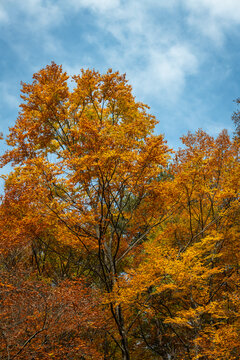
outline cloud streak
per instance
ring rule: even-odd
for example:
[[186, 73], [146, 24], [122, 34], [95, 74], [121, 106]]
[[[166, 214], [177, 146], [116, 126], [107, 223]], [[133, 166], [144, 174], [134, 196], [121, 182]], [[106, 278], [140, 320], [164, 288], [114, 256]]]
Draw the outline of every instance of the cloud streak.
[[189, 25], [195, 27], [205, 36], [209, 37], [215, 44], [219, 46], [223, 45], [225, 39], [225, 35], [228, 30], [233, 27], [240, 25], [240, 9], [238, 0], [197, 0], [199, 1], [191, 0], [184, 0], [185, 8], [189, 12], [188, 17]]

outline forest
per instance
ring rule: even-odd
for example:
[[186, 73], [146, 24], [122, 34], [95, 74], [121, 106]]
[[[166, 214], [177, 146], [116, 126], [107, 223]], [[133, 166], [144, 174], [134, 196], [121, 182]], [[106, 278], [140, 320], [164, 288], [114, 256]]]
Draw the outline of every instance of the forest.
[[11, 163], [12, 172], [4, 176], [5, 184], [0, 206], [0, 359], [7, 360], [59, 359], [80, 360], [236, 360], [240, 358], [240, 168], [240, 114], [237, 110], [233, 116], [237, 131], [231, 138], [225, 129], [215, 138], [200, 129], [182, 137], [182, 147], [175, 151], [169, 148], [163, 135], [156, 135], [154, 130], [158, 120], [149, 113], [149, 106], [136, 101], [126, 77], [110, 69], [104, 74], [91, 70], [81, 70], [80, 74], [70, 78], [61, 66], [52, 63], [33, 75], [32, 84], [22, 83], [20, 112], [6, 139], [7, 149], [1, 157], [1, 167]]

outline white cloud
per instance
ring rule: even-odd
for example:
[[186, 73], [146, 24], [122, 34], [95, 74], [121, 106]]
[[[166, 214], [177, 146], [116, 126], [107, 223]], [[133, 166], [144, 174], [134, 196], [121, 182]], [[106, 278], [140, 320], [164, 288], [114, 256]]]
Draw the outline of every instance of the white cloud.
[[[100, 31], [111, 34], [116, 41], [115, 46], [106, 47], [103, 45], [102, 50], [102, 54], [105, 58], [105, 65], [126, 73], [135, 91], [136, 95], [150, 95], [154, 97], [166, 99], [169, 95], [173, 101], [180, 94], [184, 87], [187, 76], [196, 73], [198, 66], [198, 62], [197, 57], [190, 44], [184, 43], [173, 30], [170, 25], [162, 24], [157, 18], [153, 22], [154, 12], [172, 11], [177, 0], [168, 1], [170, 2], [151, 0], [147, 2], [133, 0], [121, 3], [117, 0], [112, 2], [108, 1], [89, 0], [84, 2], [84, 7], [88, 7], [97, 14], [95, 19]], [[78, 4], [79, 8], [83, 5], [83, 1], [79, 0], [71, 0], [71, 4]], [[101, 8], [102, 11], [100, 16], [97, 15]], [[96, 34], [96, 44], [98, 35]], [[95, 5], [98, 4], [99, 8]]]
[[38, 27], [43, 29], [54, 26], [62, 21], [63, 17], [62, 12], [57, 3], [49, 2], [45, 2], [42, 0], [26, 0], [20, 1], [19, 9], [27, 16], [29, 24], [34, 27]]
[[0, 9], [0, 20], [2, 13], [6, 17], [11, 25], [14, 25], [21, 21], [21, 27], [29, 27], [33, 30], [37, 28], [40, 29], [48, 28], [57, 24], [61, 22], [63, 18], [63, 14], [61, 8], [55, 3], [49, 1], [39, 0], [3, 0]]
[[[122, 44], [124, 49], [124, 43], [128, 44], [131, 57], [133, 57], [132, 66], [130, 72], [133, 79], [134, 87], [139, 94], [142, 93], [165, 101], [167, 97], [173, 101], [180, 95], [183, 90], [187, 76], [196, 73], [198, 66], [198, 60], [190, 43], [186, 43], [171, 29], [171, 24], [167, 25], [159, 23], [152, 23], [151, 18], [152, 14], [148, 14], [150, 8], [145, 5], [139, 5], [136, 17], [136, 8], [129, 13], [124, 29], [128, 29], [128, 36], [122, 38]], [[143, 60], [145, 64], [140, 71], [136, 71], [136, 65]], [[162, 10], [162, 3], [158, 8], [156, 3], [155, 11]], [[125, 58], [127, 65], [130, 59]]]
[[107, 10], [112, 10], [117, 7], [120, 6], [120, 0], [69, 0], [68, 2], [68, 6], [71, 6], [75, 8], [75, 10], [79, 10], [82, 8], [88, 8], [93, 11], [102, 12], [109, 11]]
[[3, 4], [0, 4], [0, 24], [3, 24], [8, 22], [9, 20], [8, 15], [6, 11], [3, 6]]
[[[167, 94], [171, 92], [171, 98], [178, 96], [184, 88], [186, 76], [195, 72], [198, 66], [196, 57], [190, 44], [183, 44], [181, 40], [171, 27], [171, 24], [163, 24], [157, 18], [153, 20], [155, 13], [160, 12], [172, 13], [177, 4], [177, 0], [150, 0], [146, 2], [142, 0], [130, 0], [126, 1], [116, 0], [69, 0], [68, 2], [61, 0], [54, 2], [46, 0], [5, 0], [5, 9], [13, 22], [23, 18], [22, 26], [41, 40], [40, 47], [48, 54], [64, 54], [64, 49], [58, 39], [54, 38], [51, 30], [56, 26], [67, 20], [68, 14], [75, 12], [80, 14], [82, 9], [89, 9], [92, 13], [94, 24], [100, 30], [91, 38], [93, 49], [95, 45], [105, 60], [105, 66], [114, 68], [126, 73], [130, 78], [130, 82], [134, 84], [136, 91], [156, 94], [159, 90]], [[93, 61], [84, 53], [78, 66], [76, 60], [65, 64], [65, 68], [71, 70], [91, 66]], [[11, 44], [24, 61], [28, 62], [32, 55], [23, 49], [21, 44]], [[101, 38], [101, 33], [107, 37], [111, 35], [113, 40], [109, 47]]]
[[[201, 47], [194, 47], [190, 36], [186, 39], [185, 35], [178, 33], [173, 25], [179, 22], [184, 25], [186, 18], [178, 18], [179, 0], [126, 0], [67, 0], [60, 0], [53, 2], [49, 0], [3, 0], [4, 7], [2, 11], [9, 19], [14, 12], [15, 22], [20, 15], [25, 18], [23, 26], [41, 40], [40, 48], [50, 55], [60, 54], [63, 58], [64, 68], [71, 74], [78, 73], [81, 67], [101, 67], [104, 62], [104, 67], [112, 67], [126, 73], [134, 87], [136, 93], [162, 98], [164, 102], [166, 98], [176, 99], [182, 94], [188, 77], [197, 73], [202, 61], [201, 55], [202, 51]], [[223, 39], [224, 30], [232, 24], [240, 24], [240, 11], [237, 0], [186, 0], [182, 0], [181, 4], [187, 13], [188, 23], [188, 30], [196, 33], [196, 27], [200, 32], [200, 42], [203, 34], [220, 43]], [[90, 39], [92, 49], [78, 57], [74, 54], [64, 58], [68, 50], [64, 50], [63, 42], [54, 33], [54, 27], [68, 21], [69, 14], [75, 13], [80, 15], [82, 9], [87, 9], [91, 12], [94, 25], [98, 30], [94, 34], [86, 30], [85, 39]], [[12, 44], [15, 48], [19, 47], [18, 54], [27, 61], [31, 58], [31, 54], [23, 50], [22, 45]], [[99, 51], [101, 58], [101, 63], [94, 59], [94, 47]], [[108, 44], [106, 39], [110, 39]]]
[[[21, 79], [30, 79], [32, 74], [52, 60], [63, 64], [63, 69], [70, 75], [79, 74], [81, 68], [94, 68], [102, 72], [109, 67], [126, 74], [138, 100], [149, 104], [161, 122], [161, 127], [174, 144], [176, 133], [181, 134], [189, 129], [194, 130], [201, 126], [213, 134], [218, 132], [220, 127], [224, 127], [225, 115], [211, 110], [212, 103], [221, 104], [223, 96], [218, 95], [224, 92], [224, 85], [229, 83], [235, 64], [225, 62], [223, 67], [224, 49], [215, 45], [225, 45], [225, 34], [232, 34], [240, 23], [240, 13], [239, 0], [67, 0], [0, 0], [0, 24], [4, 24], [2, 36], [4, 46], [11, 51], [5, 53], [6, 57], [10, 55], [14, 60], [9, 67], [19, 66], [15, 73], [22, 70]], [[3, 90], [0, 94], [3, 104], [12, 109], [18, 105], [19, 97], [14, 95], [15, 91], [5, 85], [0, 83]], [[208, 95], [214, 92], [216, 96], [211, 102]], [[218, 122], [216, 126], [209, 120], [213, 117]]]
[[240, 13], [239, 0], [199, 0], [198, 1], [192, 0], [185, 0], [185, 3], [188, 8], [194, 10], [194, 12], [199, 13], [205, 13], [207, 12], [211, 17], [226, 20], [233, 21], [239, 24], [240, 20]]
[[183, 90], [184, 85], [186, 76], [190, 75], [195, 73], [197, 69], [198, 63], [196, 56], [192, 53], [191, 49], [186, 46], [180, 44], [176, 44], [169, 48], [163, 53], [160, 51], [154, 52], [150, 52], [150, 56], [149, 71], [152, 71], [152, 80], [155, 79], [156, 87], [160, 90], [166, 92], [165, 96], [174, 98], [178, 96], [180, 91]]
[[225, 34], [228, 29], [232, 27], [240, 24], [240, 13], [239, 0], [197, 0], [184, 0], [185, 6], [189, 12], [188, 16], [189, 20], [189, 24], [195, 26], [206, 36], [213, 40], [219, 45], [223, 44]]
[[[31, 70], [33, 66], [31, 62], [33, 55], [33, 46], [35, 47], [34, 52], [54, 55], [60, 53], [61, 49], [61, 42], [57, 37], [53, 36], [52, 31], [56, 25], [58, 25], [64, 20], [64, 14], [63, 10], [58, 3], [47, 0], [2, 0], [2, 8], [7, 17], [8, 20], [4, 29], [5, 33], [0, 34], [3, 39], [15, 54], [17, 58], [26, 63]], [[1, 16], [1, 7], [0, 9], [0, 18]]]

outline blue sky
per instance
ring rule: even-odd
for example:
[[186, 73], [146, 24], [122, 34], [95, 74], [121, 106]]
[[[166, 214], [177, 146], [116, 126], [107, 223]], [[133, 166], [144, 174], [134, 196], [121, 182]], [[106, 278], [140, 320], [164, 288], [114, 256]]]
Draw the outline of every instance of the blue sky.
[[[180, 144], [179, 137], [187, 132], [202, 128], [212, 135], [216, 135], [224, 128], [233, 131], [231, 116], [236, 107], [233, 100], [240, 96], [240, 11], [239, 0], [82, 0], [0, 0], [0, 130], [7, 134], [9, 126], [13, 125], [17, 116], [20, 99], [20, 81], [31, 82], [32, 74], [54, 61], [70, 74], [78, 74], [81, 68], [94, 68], [103, 73], [110, 67], [127, 75], [137, 100], [142, 101], [151, 107], [150, 112], [154, 114], [160, 122], [156, 129], [156, 133], [164, 133], [170, 147], [177, 148]], [[3, 144], [0, 151], [4, 151]]]

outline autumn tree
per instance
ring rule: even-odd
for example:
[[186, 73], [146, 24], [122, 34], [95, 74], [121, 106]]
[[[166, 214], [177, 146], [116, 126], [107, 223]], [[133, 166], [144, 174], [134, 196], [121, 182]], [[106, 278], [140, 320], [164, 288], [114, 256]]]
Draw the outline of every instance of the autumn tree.
[[[22, 99], [21, 110], [15, 126], [11, 128], [7, 143], [12, 148], [2, 156], [2, 164], [12, 163], [15, 169], [7, 181], [7, 189], [5, 201], [17, 211], [19, 233], [10, 235], [12, 246], [28, 240], [32, 243], [38, 239], [52, 246], [49, 242], [52, 238], [63, 246], [67, 246], [81, 254], [89, 284], [107, 294], [105, 299], [111, 299], [112, 290], [118, 286], [118, 282], [127, 268], [133, 261], [151, 232], [169, 216], [176, 201], [170, 204], [164, 174], [169, 158], [169, 152], [162, 135], [152, 135], [157, 120], [147, 112], [148, 106], [135, 101], [125, 76], [111, 70], [102, 75], [94, 70], [82, 70], [80, 75], [73, 76], [74, 88], [70, 90], [68, 84], [69, 79], [62, 67], [53, 63], [34, 75], [32, 84], [22, 84]], [[105, 335], [118, 346], [122, 359], [130, 359], [128, 324], [122, 304], [106, 300], [109, 315], [115, 325]], [[106, 350], [105, 359], [109, 358], [111, 350]]]
[[1, 304], [0, 349], [1, 359], [30, 359], [34, 357], [36, 359], [57, 359], [61, 358], [68, 359], [103, 359], [104, 356], [101, 345], [101, 341], [104, 334], [104, 321], [100, 306], [98, 294], [93, 292], [84, 285], [83, 281], [64, 281], [58, 286], [54, 287], [50, 284], [33, 277], [29, 278], [27, 269], [23, 269], [16, 271], [16, 266], [13, 272], [5, 271], [1, 270], [1, 282], [0, 286]]
[[130, 270], [115, 293], [115, 299], [139, 314], [138, 319], [139, 325], [135, 333], [143, 349], [148, 347], [155, 356], [160, 356], [164, 359], [237, 359], [240, 353], [239, 342], [239, 308], [238, 304], [239, 294], [239, 179], [239, 143], [231, 141], [225, 130], [215, 139], [201, 130], [194, 134], [190, 133], [182, 138], [185, 147], [177, 152], [175, 160], [172, 165], [174, 196], [180, 199], [174, 213], [158, 228], [154, 237], [144, 244], [144, 257], [138, 267]]
[[[182, 137], [183, 147], [176, 152], [170, 162], [170, 152], [162, 136], [153, 135], [156, 118], [148, 113], [148, 107], [136, 101], [125, 76], [111, 70], [104, 74], [91, 70], [81, 70], [81, 74], [72, 77], [73, 85], [61, 66], [53, 63], [34, 75], [32, 84], [22, 84], [22, 104], [18, 118], [7, 139], [9, 149], [1, 158], [2, 166], [10, 162], [14, 169], [5, 178], [5, 192], [0, 205], [0, 296], [1, 300], [0, 355], [3, 359], [47, 358], [125, 360], [131, 359], [192, 360], [237, 360], [240, 354], [239, 259], [239, 191], [240, 185], [239, 136], [231, 140], [226, 131], [221, 132], [216, 139], [201, 130]], [[233, 116], [238, 127], [239, 113]]]

